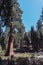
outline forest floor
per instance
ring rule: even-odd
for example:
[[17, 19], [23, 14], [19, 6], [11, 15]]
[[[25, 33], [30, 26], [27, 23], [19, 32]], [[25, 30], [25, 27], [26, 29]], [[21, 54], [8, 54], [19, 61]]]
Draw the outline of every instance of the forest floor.
[[[25, 57], [30, 58], [41, 59], [43, 59], [43, 53], [14, 53], [14, 57], [17, 58], [27, 58]], [[9, 56], [2, 56], [0, 55], [1, 58], [4, 59], [8, 59]]]

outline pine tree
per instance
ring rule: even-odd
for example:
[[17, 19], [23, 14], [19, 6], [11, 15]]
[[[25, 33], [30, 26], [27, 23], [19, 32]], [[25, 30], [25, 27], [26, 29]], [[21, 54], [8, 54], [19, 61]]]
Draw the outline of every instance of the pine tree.
[[39, 43], [40, 41], [40, 49], [43, 50], [43, 7], [42, 9], [42, 13], [38, 21], [37, 26], [38, 30], [37, 28], [38, 34], [38, 36], [40, 40]]
[[34, 53], [36, 51], [37, 53], [38, 49], [38, 45], [39, 45], [37, 33], [34, 29], [33, 25], [31, 28], [31, 40], [33, 48]]
[[[13, 39], [14, 30], [16, 27], [19, 33], [20, 36], [21, 34], [21, 37], [24, 31], [24, 25], [23, 25], [21, 17], [23, 12], [22, 11], [19, 6], [19, 2], [18, 4], [17, 0], [4, 0], [6, 1], [2, 0], [1, 6], [0, 9], [0, 14], [2, 18], [2, 20], [4, 24], [5, 27], [6, 25], [6, 35], [5, 33], [6, 37], [7, 38], [8, 38], [9, 42], [8, 47], [10, 47], [11, 43], [12, 42], [13, 44], [13, 42], [14, 37]], [[7, 53], [5, 54], [9, 55], [9, 51], [11, 51], [9, 49], [11, 48], [7, 49]], [[5, 40], [7, 41], [7, 39]], [[11, 39], [12, 41], [10, 41]], [[8, 36], [9, 37], [7, 37], [7, 36]]]

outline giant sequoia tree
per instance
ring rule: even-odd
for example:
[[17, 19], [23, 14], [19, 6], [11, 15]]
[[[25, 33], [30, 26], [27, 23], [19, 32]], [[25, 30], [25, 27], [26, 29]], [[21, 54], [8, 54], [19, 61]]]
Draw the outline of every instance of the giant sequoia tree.
[[[6, 37], [6, 41], [8, 41], [8, 47], [5, 55], [13, 55], [13, 48], [11, 52], [11, 49], [13, 47], [14, 37], [13, 36], [15, 29], [14, 31], [15, 27], [18, 31], [18, 32], [22, 34], [24, 32], [24, 28], [21, 17], [22, 15], [21, 14], [23, 13], [19, 6], [19, 2], [18, 4], [17, 0], [0, 0], [0, 15], [2, 19], [2, 21], [4, 25], [5, 27], [6, 25], [5, 37]], [[7, 38], [8, 38], [8, 39], [7, 40]], [[11, 48], [10, 48], [10, 47], [11, 47]]]

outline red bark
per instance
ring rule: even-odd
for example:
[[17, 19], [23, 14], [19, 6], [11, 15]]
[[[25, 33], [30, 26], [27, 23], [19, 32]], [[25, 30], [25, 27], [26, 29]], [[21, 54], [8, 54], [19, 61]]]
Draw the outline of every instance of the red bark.
[[11, 35], [9, 36], [8, 45], [7, 50], [5, 54], [5, 56], [10, 56], [14, 55], [13, 48], [13, 36]]

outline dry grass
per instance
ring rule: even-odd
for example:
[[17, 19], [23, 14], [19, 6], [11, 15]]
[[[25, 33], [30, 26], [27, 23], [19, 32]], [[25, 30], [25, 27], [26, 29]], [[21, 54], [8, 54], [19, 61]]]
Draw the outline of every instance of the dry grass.
[[19, 53], [15, 54], [15, 57], [31, 57], [35, 54], [31, 53]]
[[[34, 54], [32, 53], [15, 53], [14, 56], [16, 58], [23, 58], [28, 57], [29, 58], [34, 56]], [[8, 59], [9, 56], [0, 56], [2, 59]]]
[[[38, 55], [42, 55], [41, 54], [35, 53], [15, 53], [14, 56], [14, 58], [23, 58], [27, 57], [28, 58], [33, 57], [34, 58], [38, 56]], [[8, 56], [2, 56], [0, 55], [1, 58], [4, 59], [8, 59], [10, 57]]]

